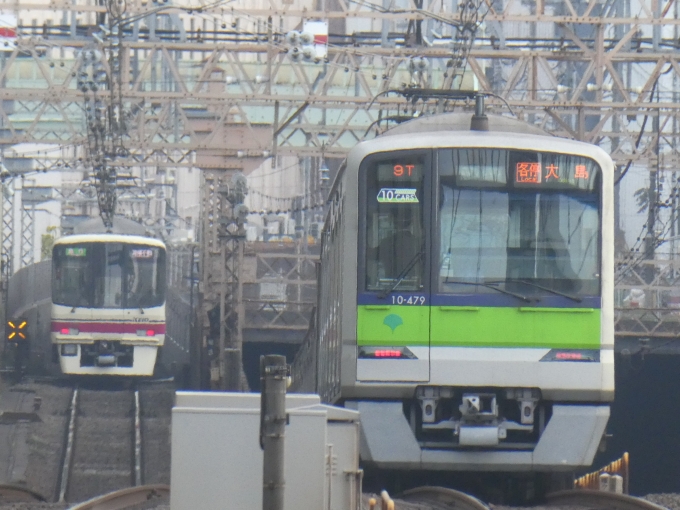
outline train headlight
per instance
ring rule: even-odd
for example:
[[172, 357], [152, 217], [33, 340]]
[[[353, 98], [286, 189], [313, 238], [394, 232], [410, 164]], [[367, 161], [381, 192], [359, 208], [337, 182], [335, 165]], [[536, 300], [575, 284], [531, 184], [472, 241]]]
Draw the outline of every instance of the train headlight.
[[61, 334], [66, 335], [77, 335], [79, 334], [79, 330], [75, 328], [62, 328], [60, 331]]
[[78, 346], [75, 344], [62, 344], [61, 347], [61, 355], [64, 356], [76, 356], [78, 351]]
[[155, 331], [151, 329], [147, 329], [149, 330], [137, 330], [136, 332], [137, 336], [144, 336], [151, 337], [156, 335]]

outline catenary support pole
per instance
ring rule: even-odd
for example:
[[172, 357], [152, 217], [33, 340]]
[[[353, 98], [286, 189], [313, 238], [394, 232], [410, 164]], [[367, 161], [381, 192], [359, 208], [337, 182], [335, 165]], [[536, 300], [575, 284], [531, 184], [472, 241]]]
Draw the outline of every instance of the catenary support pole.
[[278, 355], [269, 355], [260, 357], [261, 391], [261, 406], [260, 445], [264, 452], [263, 463], [263, 510], [284, 510], [284, 490], [285, 486], [284, 473], [284, 441], [286, 421], [286, 410], [285, 403], [288, 371], [285, 357]]

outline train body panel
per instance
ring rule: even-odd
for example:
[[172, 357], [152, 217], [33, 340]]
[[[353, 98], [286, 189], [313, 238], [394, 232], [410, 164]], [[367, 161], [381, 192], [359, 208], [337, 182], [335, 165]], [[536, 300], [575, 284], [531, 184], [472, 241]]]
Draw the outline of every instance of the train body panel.
[[[385, 467], [414, 468], [501, 470], [514, 457], [520, 470], [563, 470], [589, 466], [603, 435], [614, 394], [613, 276], [614, 272], [613, 162], [602, 149], [588, 144], [548, 136], [515, 121], [490, 119], [491, 131], [469, 131], [470, 115], [461, 114], [420, 126], [401, 125], [394, 134], [359, 144], [351, 151], [330, 193], [328, 214], [323, 233], [318, 316], [317, 389], [325, 401], [364, 409], [362, 459]], [[402, 445], [406, 431], [412, 447], [397, 448], [385, 458], [370, 453], [382, 444]], [[555, 442], [562, 436], [571, 438], [575, 451], [560, 462], [563, 448]], [[379, 430], [399, 429], [391, 440]], [[384, 418], [399, 408], [398, 418]]]
[[[600, 402], [610, 402], [613, 398], [614, 387], [602, 383], [613, 378], [613, 351], [602, 351], [600, 362], [570, 363], [541, 362], [551, 355], [552, 349], [530, 349], [500, 348], [472, 349], [468, 347], [433, 348], [428, 351], [426, 347], [409, 347], [416, 358], [430, 359], [418, 366], [418, 360], [384, 359], [359, 359], [357, 365], [357, 383], [343, 391], [343, 397], [350, 399], [362, 398], [373, 399], [388, 394], [397, 398], [407, 398], [415, 393], [416, 386], [408, 382], [426, 383], [437, 386], [502, 387], [540, 388], [542, 397], [549, 400], [581, 402], [585, 401]], [[381, 385], [383, 381], [390, 385]]]
[[90, 233], [68, 236], [57, 240], [53, 249], [51, 339], [64, 374], [91, 375], [152, 376], [159, 350], [164, 344], [166, 331], [165, 296], [166, 292], [166, 276], [165, 245], [159, 240], [138, 235], [126, 235], [122, 233]]

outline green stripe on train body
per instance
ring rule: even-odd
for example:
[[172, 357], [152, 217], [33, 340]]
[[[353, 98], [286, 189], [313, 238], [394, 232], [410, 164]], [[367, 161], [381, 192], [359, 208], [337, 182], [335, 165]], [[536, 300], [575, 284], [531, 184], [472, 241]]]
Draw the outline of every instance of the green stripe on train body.
[[459, 346], [556, 348], [575, 349], [600, 349], [601, 309], [587, 308], [489, 307], [461, 306], [434, 306], [364, 305], [358, 307], [357, 342], [358, 346], [425, 346], [429, 344], [433, 347]]

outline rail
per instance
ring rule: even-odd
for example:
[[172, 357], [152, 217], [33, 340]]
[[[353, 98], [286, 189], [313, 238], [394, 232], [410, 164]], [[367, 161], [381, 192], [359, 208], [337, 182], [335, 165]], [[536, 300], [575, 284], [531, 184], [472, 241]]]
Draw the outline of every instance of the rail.
[[123, 489], [99, 496], [71, 507], [70, 510], [92, 510], [105, 508], [107, 510], [122, 510], [127, 509], [135, 505], [145, 503], [153, 499], [168, 498], [170, 494], [170, 486], [162, 484], [154, 484]]
[[0, 484], [0, 501], [7, 502], [44, 502], [47, 500], [42, 495], [26, 487], [10, 484]]
[[134, 428], [135, 434], [134, 455], [133, 464], [134, 462], [135, 486], [142, 486], [142, 449], [141, 426], [141, 420], [140, 399], [138, 388], [135, 392]]
[[69, 420], [66, 438], [66, 445], [64, 451], [64, 460], [60, 476], [60, 490], [57, 498], [58, 502], [65, 502], [66, 495], [73, 452], [73, 448], [75, 439], [75, 421], [77, 413], [78, 392], [78, 388], [76, 387], [73, 392], [71, 403], [69, 409]]
[[399, 498], [409, 502], [418, 502], [443, 503], [458, 510], [490, 510], [490, 507], [475, 497], [470, 495], [450, 488], [431, 486], [424, 486], [405, 491]]
[[546, 496], [546, 506], [580, 506], [587, 507], [591, 509], [614, 510], [667, 510], [666, 508], [646, 500], [628, 495], [594, 490], [585, 489], [583, 490], [571, 490], [555, 492]]

